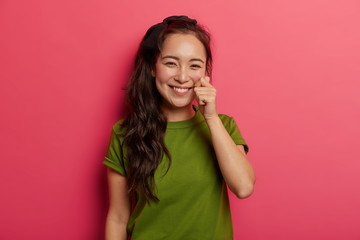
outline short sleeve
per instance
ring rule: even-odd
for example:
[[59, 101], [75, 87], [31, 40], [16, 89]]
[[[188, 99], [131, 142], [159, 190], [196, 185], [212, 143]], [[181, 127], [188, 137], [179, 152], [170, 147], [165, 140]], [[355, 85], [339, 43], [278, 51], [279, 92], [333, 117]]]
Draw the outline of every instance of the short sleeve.
[[[113, 169], [118, 172], [123, 176], [127, 176], [126, 169], [126, 165], [124, 159], [120, 156], [122, 156], [120, 151], [121, 145], [120, 138], [119, 134], [117, 134], [113, 127], [111, 134], [110, 139], [108, 150], [103, 162], [103, 164]], [[124, 155], [125, 157], [125, 152]]]
[[247, 154], [249, 150], [249, 148], [247, 144], [242, 136], [240, 131], [234, 119], [231, 117], [224, 115], [220, 115], [220, 117], [222, 121], [224, 126], [235, 143], [237, 145], [243, 145], [245, 150], [246, 155]]

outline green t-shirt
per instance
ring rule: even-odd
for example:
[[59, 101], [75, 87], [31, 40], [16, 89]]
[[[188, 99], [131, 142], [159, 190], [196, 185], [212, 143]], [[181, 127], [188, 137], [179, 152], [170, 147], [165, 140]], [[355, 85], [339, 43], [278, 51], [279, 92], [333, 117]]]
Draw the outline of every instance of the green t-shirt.
[[[158, 240], [163, 239], [180, 240], [219, 239], [224, 240], [233, 239], [233, 233], [227, 188], [218, 165], [212, 143], [209, 129], [200, 111], [196, 107], [196, 115], [191, 119], [178, 122], [168, 122], [165, 137], [165, 143], [172, 157], [171, 167], [164, 177], [164, 174], [168, 166], [168, 158], [163, 158], [155, 173], [156, 188], [155, 192], [160, 201], [146, 204], [142, 194], [138, 193], [138, 200], [128, 222], [127, 229], [133, 240]], [[113, 127], [108, 152], [103, 163], [117, 171], [122, 175], [127, 176], [126, 160], [120, 158], [120, 143], [122, 139], [119, 135], [122, 131], [120, 119]], [[247, 154], [248, 148], [233, 118], [220, 114], [219, 116], [229, 134], [237, 145], [244, 145]]]

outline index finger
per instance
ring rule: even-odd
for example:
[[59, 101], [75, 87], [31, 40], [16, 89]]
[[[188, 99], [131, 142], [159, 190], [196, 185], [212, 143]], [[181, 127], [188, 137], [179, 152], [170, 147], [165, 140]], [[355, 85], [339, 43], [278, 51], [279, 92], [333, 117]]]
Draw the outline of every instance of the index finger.
[[212, 87], [212, 85], [210, 83], [210, 79], [207, 75], [206, 77], [200, 79], [201, 85], [205, 87]]
[[201, 82], [202, 78], [199, 79], [199, 80], [195, 82], [194, 86], [196, 87], [200, 87], [202, 85]]

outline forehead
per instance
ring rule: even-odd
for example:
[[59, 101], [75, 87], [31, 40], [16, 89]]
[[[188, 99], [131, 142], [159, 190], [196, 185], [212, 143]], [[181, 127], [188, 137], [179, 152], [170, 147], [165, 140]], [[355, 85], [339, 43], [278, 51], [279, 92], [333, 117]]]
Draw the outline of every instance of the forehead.
[[206, 58], [206, 53], [204, 45], [201, 42], [195, 35], [191, 34], [185, 34], [177, 33], [175, 34], [171, 34], [166, 37], [163, 43], [162, 48], [161, 54], [162, 56], [169, 55], [175, 56], [181, 58], [194, 58], [192, 57], [202, 58], [205, 62]]

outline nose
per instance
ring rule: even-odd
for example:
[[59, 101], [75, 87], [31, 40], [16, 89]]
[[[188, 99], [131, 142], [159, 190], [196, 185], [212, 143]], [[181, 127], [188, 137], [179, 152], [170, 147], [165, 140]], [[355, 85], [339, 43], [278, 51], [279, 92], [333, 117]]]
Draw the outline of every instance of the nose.
[[178, 70], [178, 71], [177, 75], [175, 79], [177, 81], [180, 83], [184, 83], [188, 81], [189, 81], [189, 77], [188, 70], [186, 68], [182, 67]]

